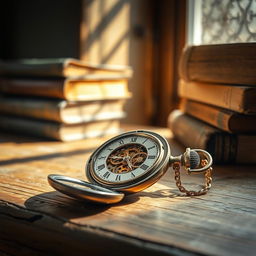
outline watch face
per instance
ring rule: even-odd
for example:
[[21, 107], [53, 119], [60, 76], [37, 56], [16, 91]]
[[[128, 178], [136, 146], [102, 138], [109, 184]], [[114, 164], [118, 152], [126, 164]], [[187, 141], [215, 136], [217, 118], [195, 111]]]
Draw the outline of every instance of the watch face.
[[86, 168], [86, 174], [90, 181], [113, 189], [130, 192], [136, 192], [155, 183], [155, 182], [166, 172], [170, 154], [170, 150], [168, 144], [164, 138], [157, 134], [150, 132], [140, 131], [131, 132], [125, 133], [113, 138], [102, 145], [93, 153], [88, 162]]

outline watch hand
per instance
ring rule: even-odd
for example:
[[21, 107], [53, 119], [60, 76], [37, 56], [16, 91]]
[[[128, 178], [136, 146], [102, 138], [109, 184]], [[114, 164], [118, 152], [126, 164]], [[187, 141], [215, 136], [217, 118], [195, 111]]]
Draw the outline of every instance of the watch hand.
[[130, 157], [128, 156], [127, 155], [124, 159], [127, 163], [129, 168], [132, 170], [133, 169], [132, 165], [130, 161]]
[[124, 159], [124, 157], [117, 156], [114, 156], [110, 157], [110, 159]]
[[131, 170], [132, 170], [133, 167], [132, 166], [129, 160], [126, 160], [128, 165]]

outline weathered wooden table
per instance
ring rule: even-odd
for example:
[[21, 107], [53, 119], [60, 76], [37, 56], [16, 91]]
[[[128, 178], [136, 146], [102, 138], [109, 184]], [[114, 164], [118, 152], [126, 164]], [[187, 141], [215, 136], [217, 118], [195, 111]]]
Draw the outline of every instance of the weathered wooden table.
[[[82, 202], [70, 198], [55, 191], [49, 186], [46, 178], [49, 173], [56, 173], [85, 179], [84, 170], [85, 162], [93, 150], [106, 139], [94, 139], [65, 143], [27, 138], [1, 134], [0, 141], [0, 254], [5, 255], [154, 255], [255, 255], [256, 247], [256, 166], [215, 166], [214, 171], [214, 185], [208, 194], [198, 197], [191, 197], [181, 196], [175, 185], [173, 177], [173, 171], [169, 171], [158, 183], [144, 191], [133, 195], [127, 196], [122, 202], [112, 206], [105, 206]], [[199, 175], [184, 176], [182, 177], [186, 185], [192, 187], [196, 184], [202, 184], [203, 178]], [[183, 150], [176, 142], [169, 139], [174, 156]], [[168, 130], [159, 129], [155, 130], [167, 136], [171, 135]]]

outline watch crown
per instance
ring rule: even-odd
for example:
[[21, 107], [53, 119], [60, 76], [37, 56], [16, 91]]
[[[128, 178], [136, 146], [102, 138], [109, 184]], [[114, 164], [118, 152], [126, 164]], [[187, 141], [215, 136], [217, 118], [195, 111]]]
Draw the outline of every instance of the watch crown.
[[191, 148], [187, 148], [185, 153], [181, 156], [181, 164], [185, 166], [186, 169], [193, 169], [197, 168], [200, 164], [200, 157], [198, 153], [194, 150], [189, 149]]
[[[210, 154], [206, 151], [201, 149], [193, 149], [187, 148], [185, 153], [181, 154], [183, 155], [172, 157], [174, 156], [170, 156], [170, 165], [171, 165], [175, 162], [180, 162], [181, 165], [185, 167], [186, 171], [189, 173], [197, 173], [206, 171], [207, 169], [211, 167], [212, 163], [212, 158]], [[204, 165], [202, 164], [202, 160], [206, 160], [208, 164]]]
[[198, 153], [194, 150], [189, 149], [191, 148], [187, 148], [185, 153], [181, 154], [183, 155], [173, 157], [172, 155], [170, 158], [170, 162], [171, 164], [175, 162], [180, 162], [182, 166], [183, 166], [188, 170], [197, 168], [200, 164], [200, 157]]

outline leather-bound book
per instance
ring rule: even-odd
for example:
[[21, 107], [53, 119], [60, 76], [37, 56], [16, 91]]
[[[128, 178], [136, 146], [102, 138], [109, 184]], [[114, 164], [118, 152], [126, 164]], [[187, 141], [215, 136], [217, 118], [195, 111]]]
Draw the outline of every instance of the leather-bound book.
[[126, 98], [130, 96], [128, 89], [128, 79], [122, 76], [103, 77], [99, 78], [92, 75], [88, 75], [81, 78], [58, 78], [54, 79], [26, 78], [2, 78], [0, 81], [0, 92], [7, 94], [24, 95], [37, 96], [55, 98], [63, 99], [71, 101], [101, 100]]
[[181, 105], [180, 106], [183, 112], [194, 117], [203, 121], [217, 128], [227, 132], [234, 133], [256, 133], [256, 114], [247, 115], [238, 113], [230, 110], [217, 107], [194, 101], [182, 99]]
[[75, 124], [66, 124], [49, 121], [25, 118], [7, 115], [0, 115], [0, 129], [18, 134], [23, 134], [41, 137], [62, 141], [70, 141], [103, 136], [113, 134], [120, 132], [120, 120], [103, 120], [99, 121], [87, 122]]
[[77, 102], [72, 102], [64, 100], [46, 98], [30, 97], [2, 96], [0, 99], [0, 113], [5, 114], [23, 117], [33, 118], [57, 122], [67, 124], [73, 124], [92, 121], [101, 120], [116, 119], [120, 119], [125, 117], [124, 106], [127, 100], [126, 99], [106, 100], [89, 101]]
[[233, 43], [231, 44], [203, 45], [185, 47], [181, 56], [179, 66], [179, 71], [180, 77], [186, 81], [197, 81], [215, 83], [249, 85], [256, 86], [256, 74], [255, 70], [256, 62], [256, 43]]
[[212, 154], [215, 163], [240, 163], [247, 164], [256, 163], [256, 134], [252, 135], [236, 134], [227, 133], [220, 130], [188, 115], [179, 110], [175, 110], [170, 113], [168, 120], [168, 125], [173, 133], [175, 138], [183, 144], [184, 146], [192, 148], [200, 148], [206, 150]]
[[256, 88], [245, 86], [224, 85], [220, 85], [202, 82], [187, 82], [180, 79], [178, 87], [178, 93], [180, 97], [216, 106], [231, 110], [237, 112], [246, 114], [247, 113], [256, 113]]

